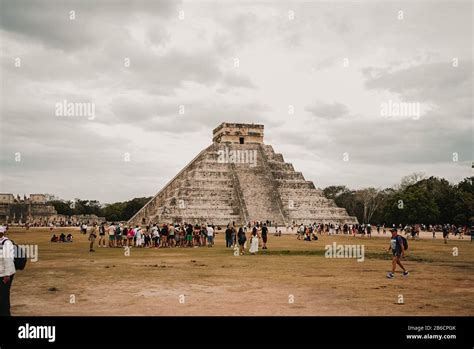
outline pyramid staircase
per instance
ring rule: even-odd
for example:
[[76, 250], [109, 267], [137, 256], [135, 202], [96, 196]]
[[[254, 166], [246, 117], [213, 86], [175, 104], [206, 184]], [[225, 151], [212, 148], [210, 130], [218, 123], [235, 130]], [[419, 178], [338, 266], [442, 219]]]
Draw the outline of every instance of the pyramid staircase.
[[[333, 200], [325, 198], [321, 190], [317, 189], [311, 181], [306, 181], [302, 173], [294, 170], [292, 164], [286, 163], [281, 154], [275, 153], [272, 146], [261, 143], [238, 144], [215, 142], [201, 152], [157, 193], [150, 201], [129, 220], [129, 224], [138, 224], [184, 222], [195, 224], [211, 223], [222, 226], [232, 222], [240, 225], [250, 221], [271, 221], [279, 224], [300, 223], [357, 223], [357, 219], [348, 215], [344, 208], [337, 207]], [[233, 161], [222, 161], [221, 157], [223, 149], [253, 155], [254, 160], [241, 163]]]

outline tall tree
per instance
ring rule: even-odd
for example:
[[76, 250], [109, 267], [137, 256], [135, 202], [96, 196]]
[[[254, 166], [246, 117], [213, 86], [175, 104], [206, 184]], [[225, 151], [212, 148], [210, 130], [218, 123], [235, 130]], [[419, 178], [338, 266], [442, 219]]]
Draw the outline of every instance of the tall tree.
[[356, 193], [356, 198], [360, 201], [362, 205], [363, 213], [362, 219], [363, 223], [370, 223], [373, 215], [383, 201], [384, 197], [380, 192], [380, 190], [375, 188], [365, 188], [367, 189], [358, 190]]

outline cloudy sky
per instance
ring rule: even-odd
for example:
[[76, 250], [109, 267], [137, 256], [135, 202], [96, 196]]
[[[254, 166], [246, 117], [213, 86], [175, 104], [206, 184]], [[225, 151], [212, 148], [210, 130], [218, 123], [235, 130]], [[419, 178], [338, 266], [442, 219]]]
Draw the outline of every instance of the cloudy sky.
[[[343, 184], [353, 188], [393, 186], [403, 176], [417, 171], [457, 181], [471, 175], [472, 147], [472, 53], [472, 2], [401, 2], [235, 1], [40, 1], [0, 0], [0, 52], [1, 171], [0, 193], [51, 193], [65, 199], [80, 198], [110, 202], [153, 195], [203, 148], [211, 143], [212, 129], [224, 121], [264, 123], [266, 143], [270, 144], [318, 187]], [[57, 115], [57, 104], [62, 102], [89, 103], [95, 107], [94, 117]], [[399, 115], [395, 108], [408, 102], [414, 108]]]

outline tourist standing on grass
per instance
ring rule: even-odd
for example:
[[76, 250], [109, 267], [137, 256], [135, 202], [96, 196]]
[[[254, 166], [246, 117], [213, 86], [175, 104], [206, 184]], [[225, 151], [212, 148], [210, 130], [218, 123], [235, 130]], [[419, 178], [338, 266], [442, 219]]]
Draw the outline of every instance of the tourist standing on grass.
[[245, 243], [247, 239], [244, 231], [242, 227], [240, 227], [238, 232], [237, 234], [237, 238], [239, 246], [240, 253], [242, 256], [245, 252]]
[[170, 226], [170, 230], [172, 225], [173, 226], [174, 234], [173, 241], [174, 239], [174, 247], [181, 247], [181, 225], [176, 223], [177, 224], [171, 224]]
[[2, 225], [0, 228], [0, 316], [11, 316], [10, 309], [10, 292], [12, 283], [16, 272], [14, 262], [14, 246], [12, 242], [6, 236], [6, 227]]
[[122, 242], [124, 247], [127, 246], [128, 242], [128, 238], [129, 230], [128, 226], [124, 226], [122, 230]]
[[447, 224], [443, 225], [442, 231], [443, 235], [444, 243], [447, 244], [448, 237], [449, 233], [449, 229], [447, 225], [445, 225]]
[[186, 243], [186, 227], [183, 225], [181, 225], [180, 228], [180, 247], [185, 247]]
[[115, 223], [111, 222], [113, 223], [108, 227], [107, 232], [108, 230], [109, 240], [109, 246], [110, 248], [115, 247]]
[[183, 247], [185, 237], [183, 233], [183, 230], [180, 224], [175, 224], [174, 227], [174, 246], [177, 247]]
[[175, 229], [173, 224], [170, 224], [168, 231], [168, 243], [170, 247], [174, 247], [175, 239]]
[[101, 246], [101, 242], [104, 248], [106, 247], [105, 236], [105, 222], [102, 222], [99, 228], [99, 239], [98, 243], [99, 249]]
[[161, 231], [161, 233], [162, 247], [168, 247], [168, 228], [166, 224], [163, 224]]
[[297, 234], [297, 239], [299, 240], [303, 239], [305, 231], [305, 228], [303, 224], [301, 224], [298, 229]]
[[193, 243], [195, 247], [197, 247], [201, 246], [200, 228], [201, 227], [197, 224], [195, 224], [193, 228]]
[[237, 244], [237, 232], [235, 227], [235, 223], [234, 222], [231, 228], [231, 235], [232, 245], [235, 247]]
[[311, 229], [308, 227], [305, 232], [305, 235], [303, 240], [306, 241], [311, 241]]
[[136, 241], [135, 243], [136, 247], [142, 247], [143, 243], [143, 236], [141, 228], [137, 225], [136, 224], [135, 233], [135, 237]]
[[266, 223], [264, 223], [261, 232], [263, 244], [262, 249], [267, 249], [266, 242], [267, 244], [268, 233], [268, 229], [266, 225]]
[[420, 224], [416, 224], [415, 227], [415, 239], [419, 240], [419, 237], [421, 229]]
[[148, 226], [145, 232], [144, 233], [144, 246], [145, 248], [149, 248], [151, 244], [151, 234]]
[[185, 225], [186, 229], [185, 228], [186, 234], [186, 247], [192, 247], [193, 245], [193, 229], [191, 224]]
[[258, 252], [259, 243], [259, 239], [256, 226], [254, 227], [251, 234], [250, 240], [250, 244], [249, 253], [253, 255]]
[[128, 247], [132, 247], [134, 243], [135, 230], [131, 227], [129, 227], [127, 235], [127, 245]]
[[225, 232], [226, 248], [232, 247], [232, 231], [229, 224], [228, 224]]
[[97, 225], [94, 223], [92, 228], [90, 232], [89, 238], [90, 244], [90, 248], [89, 252], [95, 252], [95, 250], [93, 248], [94, 242], [97, 236]]
[[203, 224], [201, 227], [201, 246], [206, 246], [207, 234], [207, 229], [205, 225]]
[[397, 229], [391, 229], [392, 235], [388, 251], [392, 251], [393, 255], [392, 260], [392, 271], [386, 275], [390, 279], [394, 278], [395, 269], [397, 264], [402, 268], [403, 272], [403, 276], [408, 276], [409, 274], [399, 259], [404, 256], [405, 248], [404, 244], [403, 237], [399, 236]]
[[128, 227], [121, 224], [122, 230], [121, 228], [122, 232], [122, 238], [121, 243], [122, 245], [120, 246], [124, 247], [126, 245], [127, 241], [128, 231]]
[[121, 247], [122, 241], [122, 226], [119, 222], [116, 226], [115, 231], [115, 237], [116, 247]]
[[214, 241], [214, 230], [211, 225], [208, 225], [207, 230], [207, 235], [208, 247], [213, 247]]
[[156, 223], [154, 223], [151, 229], [151, 233], [153, 241], [153, 246], [156, 248], [160, 247], [159, 246], [159, 229], [157, 228]]

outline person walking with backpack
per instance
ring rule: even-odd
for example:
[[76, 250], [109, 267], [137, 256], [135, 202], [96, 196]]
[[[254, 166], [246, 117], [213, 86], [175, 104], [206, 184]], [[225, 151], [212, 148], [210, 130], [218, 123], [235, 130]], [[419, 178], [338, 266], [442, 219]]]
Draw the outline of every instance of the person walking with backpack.
[[14, 246], [12, 242], [5, 236], [6, 230], [5, 226], [0, 226], [0, 295], [0, 316], [11, 316], [10, 309], [10, 291], [14, 276], [16, 272], [14, 260]]
[[402, 268], [403, 272], [403, 276], [407, 276], [410, 274], [403, 265], [400, 260], [401, 257], [404, 257], [404, 251], [408, 248], [408, 244], [405, 238], [399, 235], [397, 229], [391, 229], [392, 236], [390, 242], [388, 252], [391, 250], [393, 254], [392, 261], [392, 271], [387, 274], [387, 278], [391, 279], [394, 278], [395, 269], [397, 264]]

